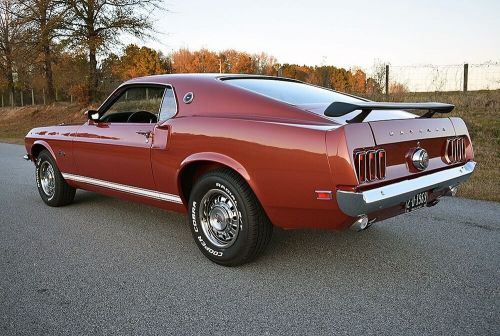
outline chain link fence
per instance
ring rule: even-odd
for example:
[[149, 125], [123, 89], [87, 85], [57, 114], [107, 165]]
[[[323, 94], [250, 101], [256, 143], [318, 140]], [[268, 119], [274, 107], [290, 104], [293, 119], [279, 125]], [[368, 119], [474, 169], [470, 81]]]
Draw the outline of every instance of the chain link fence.
[[390, 65], [381, 65], [375, 66], [372, 70], [367, 72], [368, 77], [379, 78], [380, 83], [385, 89], [385, 93], [391, 93], [395, 90], [403, 88], [407, 91], [412, 92], [435, 92], [458, 91], [495, 90], [500, 89], [500, 62], [488, 62], [480, 64], [436, 65], [412, 65], [408, 66]]

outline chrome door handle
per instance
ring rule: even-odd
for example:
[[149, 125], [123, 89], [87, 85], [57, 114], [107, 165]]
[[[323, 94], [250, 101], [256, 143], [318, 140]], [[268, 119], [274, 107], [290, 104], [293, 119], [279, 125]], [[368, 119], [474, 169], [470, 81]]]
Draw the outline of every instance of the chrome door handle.
[[142, 135], [146, 137], [146, 143], [148, 143], [150, 136], [151, 138], [152, 132], [150, 131], [138, 131], [135, 133]]

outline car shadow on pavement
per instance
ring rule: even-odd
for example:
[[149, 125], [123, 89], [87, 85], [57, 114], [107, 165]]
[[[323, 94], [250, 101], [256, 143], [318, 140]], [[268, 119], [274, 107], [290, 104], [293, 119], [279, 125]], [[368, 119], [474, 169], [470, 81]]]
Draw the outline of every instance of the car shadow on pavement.
[[[297, 273], [297, 265], [301, 265], [299, 272], [311, 269], [319, 269], [344, 267], [352, 271], [356, 269], [371, 269], [377, 264], [379, 268], [389, 267], [393, 264], [398, 264], [398, 268], [403, 269], [407, 267], [414, 268], [416, 259], [425, 257], [425, 249], [414, 239], [400, 232], [401, 226], [395, 226], [391, 223], [381, 222], [362, 232], [347, 231], [311, 230], [284, 230], [275, 228], [271, 241], [266, 251], [255, 261], [239, 268], [243, 270], [247, 269], [264, 268], [278, 265], [282, 272], [287, 272], [286, 264]], [[104, 219], [104, 225], [125, 227], [134, 235], [144, 235], [146, 231], [152, 236], [158, 237], [153, 242], [158, 250], [163, 250], [165, 245], [174, 250], [182, 249], [191, 251], [185, 258], [184, 262], [194, 262], [211, 263], [200, 254], [192, 240], [189, 228], [186, 224], [186, 215], [166, 211], [138, 203], [131, 202], [94, 193], [79, 190], [72, 207], [90, 208], [111, 218]], [[118, 223], [113, 222], [113, 214], [120, 214]]]

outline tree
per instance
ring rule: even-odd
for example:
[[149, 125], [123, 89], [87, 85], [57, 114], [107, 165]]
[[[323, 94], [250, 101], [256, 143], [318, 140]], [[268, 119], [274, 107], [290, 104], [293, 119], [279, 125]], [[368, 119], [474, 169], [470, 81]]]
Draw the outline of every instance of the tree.
[[194, 67], [194, 72], [201, 73], [212, 73], [219, 72], [219, 57], [217, 53], [209, 51], [209, 50], [204, 48], [194, 52], [192, 62], [193, 62], [192, 66]]
[[89, 100], [94, 100], [96, 96], [96, 89], [98, 86], [98, 77], [97, 56], [104, 51], [106, 51], [106, 46], [119, 43], [119, 34], [125, 32], [139, 38], [149, 37], [152, 30], [152, 23], [147, 13], [151, 12], [154, 8], [159, 8], [160, 0], [65, 0], [71, 11], [71, 16], [70, 20], [71, 24], [69, 28], [70, 36], [69, 43], [74, 47], [83, 46], [86, 50], [88, 57], [89, 65], [87, 77], [87, 85]]
[[42, 55], [43, 70], [47, 88], [47, 97], [49, 101], [53, 101], [55, 97], [55, 90], [52, 67], [54, 62], [53, 51], [54, 40], [62, 34], [65, 27], [66, 16], [68, 12], [68, 6], [64, 1], [56, 0], [19, 0], [19, 7], [16, 13], [21, 23], [25, 25], [29, 36], [28, 43], [32, 44], [34, 48], [33, 52]]
[[152, 49], [145, 47], [140, 48], [134, 44], [130, 44], [125, 48], [123, 56], [116, 60], [112, 66], [112, 71], [115, 76], [122, 80], [127, 80], [136, 77], [160, 74], [169, 72], [168, 60], [163, 57], [161, 53]]
[[350, 87], [351, 87], [351, 91], [355, 93], [365, 93], [366, 91], [366, 74], [360, 69], [355, 69], [355, 70], [354, 74], [352, 74], [352, 70], [350, 71], [352, 75], [351, 78], [351, 82]]
[[171, 56], [172, 60], [173, 73], [192, 73], [196, 71], [193, 66], [194, 56], [192, 52], [185, 48], [182, 48], [177, 51], [173, 52]]
[[255, 73], [254, 62], [251, 55], [247, 53], [237, 51], [233, 49], [222, 51], [220, 55], [222, 63], [223, 72], [228, 73]]
[[275, 68], [275, 63], [276, 65], [277, 61], [274, 56], [264, 53], [259, 53], [261, 54], [256, 54], [252, 56], [253, 62], [254, 62], [253, 69], [255, 69], [254, 73], [258, 74], [267, 75], [271, 75], [276, 76], [277, 72]]
[[17, 12], [16, 3], [10, 0], [2, 0], [0, 3], [0, 69], [6, 82], [7, 89], [13, 97], [14, 91], [14, 72], [16, 53], [18, 48], [22, 41], [23, 27], [15, 17], [13, 14]]
[[53, 67], [54, 82], [55, 88], [69, 96], [73, 96], [77, 100], [83, 102], [88, 99], [86, 90], [85, 89], [85, 83], [82, 82], [82, 78], [84, 78], [88, 67], [88, 62], [84, 54], [71, 52], [61, 52], [58, 56], [58, 62]]

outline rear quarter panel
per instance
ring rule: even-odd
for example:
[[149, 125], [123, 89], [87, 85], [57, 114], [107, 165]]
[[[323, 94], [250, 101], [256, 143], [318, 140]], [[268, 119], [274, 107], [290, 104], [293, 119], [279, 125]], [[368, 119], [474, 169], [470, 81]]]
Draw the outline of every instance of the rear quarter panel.
[[[311, 226], [320, 227], [330, 227], [331, 221], [326, 220], [325, 214], [332, 214], [333, 202], [316, 200], [315, 190], [332, 190], [332, 180], [326, 153], [325, 136], [326, 126], [315, 126], [271, 121], [216, 117], [188, 117], [172, 119], [171, 124], [171, 132], [167, 149], [161, 153], [153, 154], [153, 168], [162, 172], [154, 175], [159, 187], [177, 184], [179, 169], [187, 158], [197, 156], [201, 159], [209, 152], [228, 158], [244, 170], [239, 173], [245, 178], [256, 195], [273, 223], [284, 228], [295, 228]], [[304, 222], [304, 218], [310, 219]]]

